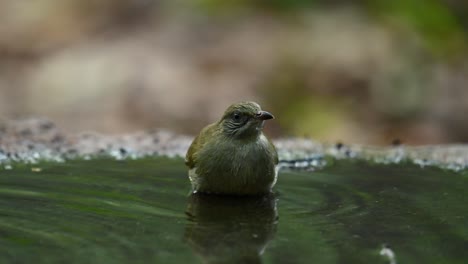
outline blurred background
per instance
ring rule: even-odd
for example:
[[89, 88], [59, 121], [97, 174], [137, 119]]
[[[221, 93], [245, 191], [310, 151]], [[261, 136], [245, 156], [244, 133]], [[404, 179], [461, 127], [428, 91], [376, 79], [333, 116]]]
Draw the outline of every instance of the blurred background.
[[404, 143], [417, 145], [458, 142], [468, 142], [468, 0], [402, 0], [384, 1], [362, 0], [347, 1], [343, 0], [224, 0], [39, 0], [31, 1], [1, 0], [0, 5], [0, 119], [35, 116], [46, 116], [68, 131], [95, 131], [114, 134], [154, 128], [166, 128], [179, 133], [195, 134], [207, 123], [218, 119], [229, 104], [242, 100], [255, 100], [278, 117], [267, 125], [267, 132], [275, 137], [288, 136], [309, 137], [327, 142], [336, 142], [386, 145], [398, 138]]

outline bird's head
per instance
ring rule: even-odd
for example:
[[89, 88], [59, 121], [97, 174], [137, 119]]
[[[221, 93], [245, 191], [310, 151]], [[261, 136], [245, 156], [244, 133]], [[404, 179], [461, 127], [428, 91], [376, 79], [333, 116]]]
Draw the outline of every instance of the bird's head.
[[270, 113], [262, 110], [258, 104], [254, 102], [240, 102], [232, 105], [228, 107], [219, 123], [222, 128], [223, 133], [227, 135], [235, 137], [240, 138], [259, 135], [263, 129], [264, 121], [269, 119], [273, 119], [275, 117]]

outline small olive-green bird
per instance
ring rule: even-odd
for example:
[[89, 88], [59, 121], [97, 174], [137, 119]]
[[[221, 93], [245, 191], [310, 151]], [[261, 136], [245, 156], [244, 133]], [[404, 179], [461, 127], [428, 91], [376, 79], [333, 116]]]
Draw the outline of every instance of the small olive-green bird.
[[202, 129], [200, 133], [193, 141], [186, 155], [185, 163], [189, 168], [189, 175], [193, 192], [239, 195], [253, 195], [269, 193], [277, 181], [277, 172], [278, 156], [275, 147], [262, 131], [265, 120], [273, 119], [274, 115], [262, 110], [256, 102], [241, 102], [228, 107], [221, 119], [217, 122], [209, 125]]

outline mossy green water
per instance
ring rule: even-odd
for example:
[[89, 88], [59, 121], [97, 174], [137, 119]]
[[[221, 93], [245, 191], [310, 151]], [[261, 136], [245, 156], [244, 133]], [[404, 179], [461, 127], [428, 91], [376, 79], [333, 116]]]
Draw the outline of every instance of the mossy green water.
[[398, 263], [466, 263], [468, 259], [468, 195], [468, 174], [451, 172], [433, 168], [420, 168], [409, 164], [391, 165], [378, 165], [355, 161], [341, 161], [317, 172], [297, 171], [281, 172], [275, 195], [260, 197], [224, 197], [201, 195], [189, 195], [190, 186], [182, 159], [150, 158], [141, 160], [118, 161], [107, 159], [69, 161], [65, 163], [15, 164], [12, 170], [0, 170], [0, 263], [249, 263], [387, 263], [388, 259], [378, 254], [385, 242], [393, 249]]

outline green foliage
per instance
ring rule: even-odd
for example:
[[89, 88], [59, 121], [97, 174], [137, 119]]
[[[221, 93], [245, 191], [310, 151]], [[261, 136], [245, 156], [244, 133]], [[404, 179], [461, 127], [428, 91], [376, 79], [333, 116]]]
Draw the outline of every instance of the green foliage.
[[423, 35], [428, 46], [434, 53], [444, 55], [450, 55], [458, 52], [466, 47], [466, 38], [464, 30], [454, 12], [449, 8], [440, 0], [401, 0], [387, 1], [382, 0], [378, 1], [368, 1], [368, 7], [379, 16], [401, 22], [411, 26]]
[[[461, 24], [460, 19], [455, 13], [456, 12], [441, 0], [396, 0], [392, 1], [382, 0], [375, 1], [369, 0], [363, 1], [354, 1], [345, 5], [361, 8], [372, 16], [375, 16], [386, 21], [390, 20], [394, 24], [408, 26], [420, 33], [423, 37], [429, 49], [437, 55], [447, 56], [456, 55], [461, 51], [466, 49], [467, 44], [466, 31]], [[195, 7], [203, 12], [215, 15], [223, 15], [236, 14], [247, 11], [257, 13], [268, 11], [279, 15], [305, 11], [309, 9], [316, 8], [317, 11], [320, 6], [331, 5], [326, 1], [315, 0], [311, 1], [303, 0], [256, 0], [252, 1], [242, 0], [195, 0]], [[335, 7], [344, 6], [344, 3], [333, 3]]]

